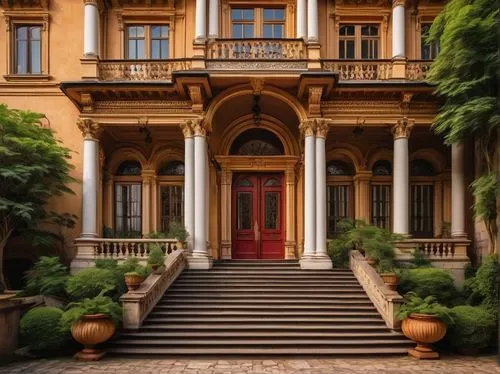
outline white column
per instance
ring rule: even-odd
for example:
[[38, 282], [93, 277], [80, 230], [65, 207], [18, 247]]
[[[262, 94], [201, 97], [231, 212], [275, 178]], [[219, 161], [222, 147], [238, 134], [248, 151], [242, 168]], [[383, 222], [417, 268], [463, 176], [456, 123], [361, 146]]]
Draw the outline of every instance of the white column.
[[188, 122], [182, 125], [185, 142], [185, 154], [184, 161], [185, 165], [184, 186], [184, 224], [186, 229], [189, 234], [188, 243], [188, 251], [192, 253], [193, 247], [193, 242], [195, 231], [194, 232], [195, 227], [194, 216], [195, 218], [194, 203], [194, 143], [193, 132], [192, 130], [191, 123]]
[[296, 37], [299, 38], [307, 39], [307, 35], [306, 8], [306, 0], [297, 0], [297, 17], [296, 21], [297, 29], [297, 33]]
[[327, 253], [326, 228], [327, 228], [326, 221], [326, 203], [326, 153], [325, 149], [326, 137], [328, 130], [328, 125], [323, 123], [319, 123], [316, 130], [315, 152], [316, 172], [316, 222], [316, 257], [328, 257]]
[[204, 41], [206, 38], [206, 9], [207, 7], [206, 0], [196, 0], [196, 13], [195, 18], [196, 16], [195, 25], [195, 39], [198, 41]]
[[304, 152], [305, 166], [304, 205], [304, 225], [305, 229], [304, 236], [304, 257], [311, 257], [315, 255], [316, 243], [316, 197], [315, 178], [316, 174], [315, 165], [315, 139], [313, 125], [308, 121], [303, 127], [305, 138], [305, 147]]
[[317, 0], [308, 0], [307, 16], [308, 36], [308, 42], [318, 42], [318, 5]]
[[463, 144], [453, 144], [451, 152], [452, 172], [451, 178], [452, 196], [452, 204], [451, 209], [452, 213], [451, 222], [451, 233], [452, 237], [464, 238], [467, 236], [465, 230], [465, 190], [464, 167], [464, 148]]
[[402, 58], [406, 57], [405, 48], [405, 0], [393, 0], [392, 19], [392, 37], [393, 49], [392, 58]]
[[409, 165], [408, 140], [412, 124], [406, 119], [399, 120], [397, 125], [393, 127], [394, 141], [393, 179], [393, 232], [405, 235], [409, 235]]
[[99, 56], [99, 12], [96, 1], [85, 0], [84, 7], [84, 56]]
[[219, 0], [210, 0], [209, 7], [209, 38], [213, 38], [214, 39], [219, 37]]
[[98, 161], [99, 143], [97, 136], [99, 129], [99, 125], [95, 122], [89, 119], [81, 119], [76, 123], [84, 135], [83, 148], [83, 166], [82, 201], [82, 228], [81, 237], [97, 237], [97, 217], [98, 197], [97, 193], [98, 175]]

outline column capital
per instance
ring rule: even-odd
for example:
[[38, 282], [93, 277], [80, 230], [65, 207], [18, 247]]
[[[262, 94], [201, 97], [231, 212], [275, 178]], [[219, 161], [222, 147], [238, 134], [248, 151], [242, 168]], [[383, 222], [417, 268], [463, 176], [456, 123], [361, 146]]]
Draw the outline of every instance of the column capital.
[[195, 118], [197, 119], [192, 119], [187, 122], [189, 122], [193, 132], [193, 136], [201, 136], [206, 137], [209, 132], [208, 126], [207, 125], [204, 120], [204, 118]]
[[313, 136], [314, 136], [315, 130], [315, 120], [313, 119], [309, 119], [302, 121], [299, 126], [299, 129], [301, 133], [304, 137]]
[[90, 140], [98, 140], [99, 137], [102, 132], [102, 128], [98, 122], [92, 119], [88, 118], [81, 118], [77, 120], [77, 125], [81, 132], [85, 140], [89, 139]]
[[394, 138], [394, 140], [401, 138], [409, 138], [412, 129], [414, 125], [414, 119], [409, 119], [406, 117], [401, 118], [403, 119], [398, 120], [396, 125], [393, 126], [392, 131]]
[[319, 118], [315, 120], [316, 124], [316, 136], [321, 138], [325, 138], [326, 139], [329, 129], [329, 126], [327, 120], [323, 118]]
[[184, 137], [185, 139], [194, 137], [193, 136], [193, 129], [191, 124], [192, 122], [192, 120], [188, 120], [180, 124], [181, 129]]
[[392, 6], [393, 8], [398, 6], [402, 6], [405, 7], [406, 3], [406, 0], [393, 0], [392, 2]]

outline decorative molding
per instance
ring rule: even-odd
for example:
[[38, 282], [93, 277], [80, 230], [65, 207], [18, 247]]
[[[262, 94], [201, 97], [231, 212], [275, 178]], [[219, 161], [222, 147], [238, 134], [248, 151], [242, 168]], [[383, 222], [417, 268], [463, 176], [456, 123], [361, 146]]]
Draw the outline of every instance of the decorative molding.
[[0, 6], [1, 4], [4, 9], [39, 9], [48, 10], [50, 6], [50, 0], [1, 0]]
[[81, 98], [82, 112], [93, 112], [94, 108], [94, 101], [91, 94], [89, 93], [81, 93]]
[[329, 129], [328, 121], [327, 120], [322, 118], [318, 118], [317, 120], [316, 118], [316, 136], [319, 137], [324, 138], [326, 139]]
[[321, 86], [310, 86], [308, 92], [309, 96], [308, 97], [308, 107], [309, 115], [312, 116], [320, 116], [321, 114], [321, 99], [323, 92], [323, 87]]
[[184, 122], [183, 122], [180, 124], [181, 130], [183, 134], [184, 138], [189, 138], [193, 137], [194, 134], [192, 126], [192, 120], [188, 120]]
[[408, 114], [410, 107], [410, 103], [412, 99], [413, 95], [413, 93], [405, 92], [402, 95], [402, 99], [400, 105], [401, 110], [403, 114]]
[[413, 119], [409, 119], [406, 117], [401, 118], [403, 119], [398, 120], [396, 125], [393, 126], [392, 130], [394, 138], [394, 140], [401, 138], [409, 138], [410, 134], [415, 122]]
[[262, 78], [253, 77], [251, 78], [250, 79], [250, 84], [252, 88], [253, 92], [253, 95], [261, 95], [262, 91], [264, 88], [264, 79]]
[[315, 130], [315, 123], [314, 119], [309, 119], [301, 122], [299, 126], [299, 129], [301, 133], [304, 137], [310, 136], [314, 136]]
[[204, 106], [204, 99], [203, 94], [202, 85], [189, 85], [188, 88], [189, 97], [191, 98], [192, 104], [192, 111], [195, 113], [199, 113], [203, 112]]
[[102, 132], [102, 128], [98, 122], [92, 119], [88, 118], [79, 118], [77, 121], [77, 125], [81, 132], [85, 140], [89, 139], [90, 140], [98, 140], [99, 137]]
[[205, 123], [204, 122], [204, 118], [197, 118], [195, 119], [188, 120], [189, 123], [192, 128], [194, 137], [195, 136], [201, 136], [206, 137], [209, 132], [207, 127]]
[[279, 61], [267, 61], [263, 60], [247, 61], [230, 61], [206, 60], [206, 66], [208, 70], [217, 70], [238, 71], [243, 74], [248, 74], [248, 71], [272, 70], [281, 71], [298, 71], [307, 70], [307, 61], [287, 61], [283, 60]]
[[392, 5], [393, 8], [399, 6], [403, 6], [404, 8], [406, 4], [406, 0], [393, 0]]

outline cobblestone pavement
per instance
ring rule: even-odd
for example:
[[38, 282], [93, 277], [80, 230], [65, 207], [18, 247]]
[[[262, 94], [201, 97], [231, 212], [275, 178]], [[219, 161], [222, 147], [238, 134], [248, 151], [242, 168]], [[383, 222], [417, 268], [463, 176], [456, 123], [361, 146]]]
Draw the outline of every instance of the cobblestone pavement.
[[361, 358], [315, 359], [279, 359], [271, 358], [247, 360], [241, 359], [214, 360], [202, 359], [140, 359], [108, 358], [98, 362], [76, 362], [71, 359], [42, 359], [15, 363], [0, 367], [0, 374], [30, 373], [65, 374], [98, 373], [106, 373], [121, 374], [127, 373], [142, 374], [153, 373], [202, 374], [230, 373], [239, 374], [269, 373], [273, 374], [290, 373], [306, 373], [317, 374], [329, 373], [342, 374], [361, 373], [365, 374], [380, 373], [396, 373], [406, 374], [421, 373], [432, 374], [436, 373], [471, 374], [489, 374], [500, 373], [496, 358], [492, 356], [470, 357], [446, 356], [440, 360], [432, 361], [420, 361], [407, 357]]

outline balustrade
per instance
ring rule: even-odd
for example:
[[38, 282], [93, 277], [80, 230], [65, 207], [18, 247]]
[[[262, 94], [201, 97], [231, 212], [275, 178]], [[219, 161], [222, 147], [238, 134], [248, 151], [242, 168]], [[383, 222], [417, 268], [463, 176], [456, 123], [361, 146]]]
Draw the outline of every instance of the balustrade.
[[386, 80], [392, 78], [392, 62], [389, 60], [322, 60], [322, 66], [323, 70], [335, 72], [339, 74], [339, 80]]
[[99, 79], [106, 81], [139, 81], [172, 80], [172, 72], [187, 70], [191, 68], [191, 61], [186, 59], [178, 59], [174, 60], [103, 60], [98, 63]]
[[432, 61], [423, 60], [421, 61], [408, 61], [406, 69], [406, 76], [408, 80], [425, 80], [426, 77], [431, 65]]
[[278, 59], [287, 60], [296, 60], [305, 59], [307, 54], [305, 45], [302, 39], [217, 39], [208, 45], [207, 57], [210, 59], [265, 59], [274, 60]]

